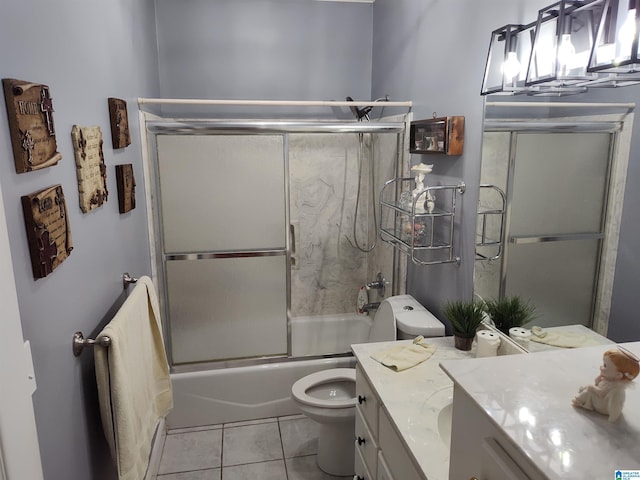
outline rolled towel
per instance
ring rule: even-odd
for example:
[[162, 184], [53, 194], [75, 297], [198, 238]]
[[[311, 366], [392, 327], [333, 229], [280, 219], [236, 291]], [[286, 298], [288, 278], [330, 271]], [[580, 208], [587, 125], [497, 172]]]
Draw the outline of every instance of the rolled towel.
[[568, 332], [545, 330], [538, 326], [531, 327], [531, 335], [530, 340], [536, 342], [553, 346], [565, 348], [574, 348], [597, 345], [597, 342], [592, 338], [585, 334], [574, 332]]
[[423, 336], [419, 336], [414, 339], [412, 344], [408, 345], [396, 345], [371, 355], [371, 358], [388, 367], [398, 371], [406, 370], [423, 362], [432, 356], [437, 347], [426, 342]]

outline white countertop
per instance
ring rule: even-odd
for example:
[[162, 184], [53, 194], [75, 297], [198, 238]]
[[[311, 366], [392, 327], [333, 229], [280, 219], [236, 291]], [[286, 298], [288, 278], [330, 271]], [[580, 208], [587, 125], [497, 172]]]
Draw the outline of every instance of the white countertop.
[[389, 415], [397, 431], [403, 439], [408, 450], [429, 480], [448, 480], [449, 446], [442, 441], [438, 432], [437, 417], [442, 407], [450, 403], [453, 393], [453, 383], [438, 365], [444, 360], [471, 358], [475, 356], [473, 352], [465, 352], [454, 349], [454, 337], [428, 338], [429, 343], [437, 345], [437, 350], [429, 359], [414, 367], [398, 372], [384, 366], [370, 358], [371, 354], [398, 343], [410, 344], [411, 340], [395, 342], [382, 342], [351, 345], [353, 352], [364, 373], [376, 391], [383, 407]]
[[[626, 400], [622, 415], [615, 424], [609, 422], [607, 416], [571, 406], [571, 402], [581, 386], [593, 384], [602, 363], [602, 354], [614, 346], [601, 345], [576, 349], [539, 352], [534, 355], [521, 355], [465, 360], [445, 360], [440, 364], [447, 373], [488, 415], [491, 419], [524, 454], [550, 479], [603, 479], [614, 478], [614, 470], [640, 470], [640, 387], [638, 378], [626, 391]], [[640, 357], [640, 342], [621, 344]]]

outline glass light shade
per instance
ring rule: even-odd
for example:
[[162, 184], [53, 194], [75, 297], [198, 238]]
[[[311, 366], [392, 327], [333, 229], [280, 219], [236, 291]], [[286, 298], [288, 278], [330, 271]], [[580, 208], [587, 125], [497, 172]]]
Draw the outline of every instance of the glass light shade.
[[497, 93], [508, 94], [525, 93], [524, 84], [526, 77], [526, 67], [531, 51], [531, 46], [533, 41], [535, 22], [526, 26], [510, 24], [493, 31], [491, 37], [481, 94], [483, 95]]
[[596, 79], [598, 74], [588, 72], [587, 68], [594, 41], [599, 20], [602, 15], [604, 0], [562, 0], [539, 11], [535, 29], [536, 34], [528, 67], [525, 85], [530, 86], [537, 85], [543, 88], [582, 84], [586, 81]]
[[604, 0], [604, 11], [599, 24], [595, 44], [592, 50], [588, 68], [592, 72], [623, 73], [635, 73], [640, 72], [640, 66], [638, 32], [640, 20], [639, 12], [640, 6], [640, 0]]

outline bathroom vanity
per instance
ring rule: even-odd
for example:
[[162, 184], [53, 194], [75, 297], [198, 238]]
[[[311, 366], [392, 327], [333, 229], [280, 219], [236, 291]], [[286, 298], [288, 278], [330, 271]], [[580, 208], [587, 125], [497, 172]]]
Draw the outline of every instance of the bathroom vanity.
[[[387, 342], [351, 345], [356, 359], [356, 431], [355, 478], [359, 480], [418, 480], [477, 479], [540, 480], [586, 478], [593, 479], [614, 478], [615, 469], [640, 469], [640, 388], [629, 388], [622, 417], [612, 425], [604, 415], [572, 407], [571, 402], [581, 386], [592, 384], [599, 371], [603, 352], [615, 346], [609, 343], [577, 349], [560, 349], [527, 354], [517, 348], [499, 351], [500, 357], [476, 358], [474, 351], [466, 352], [454, 349], [452, 337], [428, 339], [438, 350], [425, 362], [399, 373], [373, 360], [370, 355], [397, 343]], [[640, 357], [640, 342], [622, 344]]]
[[[448, 478], [451, 405], [453, 394], [453, 383], [441, 369], [439, 363], [445, 360], [472, 358], [474, 353], [455, 350], [453, 336], [427, 339], [438, 347], [429, 359], [418, 365], [400, 372], [396, 372], [372, 359], [370, 355], [396, 344], [396, 342], [383, 342], [351, 345], [357, 361], [356, 372], [356, 393], [358, 400], [356, 407], [356, 451], [355, 456], [356, 474], [355, 478], [369, 480], [444, 480]], [[400, 343], [412, 344], [410, 340]]]
[[[640, 389], [632, 387], [626, 390], [626, 400], [622, 416], [614, 423], [610, 423], [607, 416], [571, 406], [571, 402], [581, 386], [592, 384], [602, 363], [602, 354], [613, 345], [560, 350], [513, 356], [508, 359], [498, 357], [459, 361], [445, 360], [440, 364], [454, 382], [454, 390], [450, 469], [448, 479], [507, 479], [511, 480], [586, 479], [614, 479], [616, 470], [640, 470]], [[640, 342], [621, 344], [636, 355], [640, 357]]]

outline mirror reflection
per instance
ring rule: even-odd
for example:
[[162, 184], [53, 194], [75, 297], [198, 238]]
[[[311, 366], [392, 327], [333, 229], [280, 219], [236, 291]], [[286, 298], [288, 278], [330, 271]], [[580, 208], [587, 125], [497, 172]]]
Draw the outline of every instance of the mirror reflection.
[[[599, 341], [592, 331], [607, 337], [625, 179], [629, 158], [633, 107], [628, 104], [600, 104], [562, 101], [558, 102], [504, 99], [491, 96], [486, 98], [474, 276], [474, 295], [485, 302], [520, 297], [535, 307], [536, 317], [525, 328], [539, 327], [552, 338], [561, 335], [569, 343]], [[535, 350], [546, 342], [518, 341], [526, 348]]]

